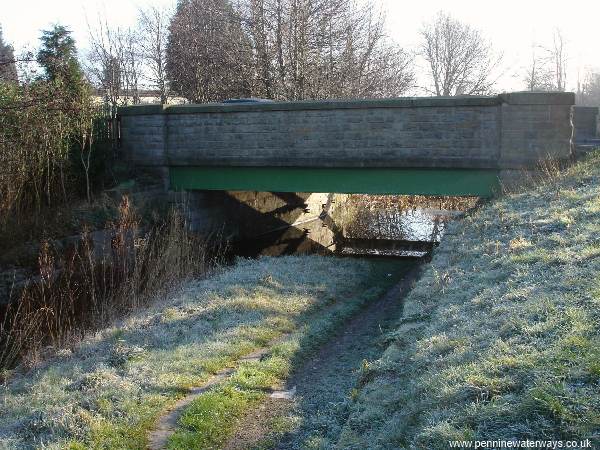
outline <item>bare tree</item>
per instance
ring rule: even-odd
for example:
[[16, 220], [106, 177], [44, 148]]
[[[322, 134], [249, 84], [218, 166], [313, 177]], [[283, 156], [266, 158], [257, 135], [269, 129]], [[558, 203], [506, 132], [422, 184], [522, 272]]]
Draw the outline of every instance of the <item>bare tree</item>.
[[92, 189], [91, 184], [90, 171], [93, 160], [94, 142], [94, 121], [97, 117], [97, 110], [88, 91], [82, 91], [71, 114], [74, 128], [74, 139], [78, 146], [80, 160], [84, 173], [86, 189], [86, 197], [88, 202], [91, 202]]
[[577, 97], [577, 104], [585, 106], [595, 106], [600, 107], [600, 70], [589, 69], [585, 74], [583, 82], [578, 83]]
[[270, 99], [275, 97], [276, 89], [273, 70], [274, 71], [277, 54], [277, 43], [274, 39], [275, 31], [272, 27], [276, 20], [278, 10], [273, 8], [273, 4], [267, 0], [249, 0], [242, 8], [246, 30], [251, 40], [253, 48], [253, 63], [254, 77], [252, 89], [253, 95]]
[[251, 44], [243, 30], [240, 16], [228, 0], [182, 0], [177, 3], [177, 8], [170, 25], [170, 31], [167, 48], [167, 72], [172, 90], [191, 101], [198, 102], [220, 101], [232, 97], [245, 97], [251, 94], [250, 81]]
[[565, 40], [560, 29], [556, 28], [552, 37], [552, 41], [550, 45], [539, 45], [535, 43], [532, 44], [532, 56], [531, 63], [526, 69], [524, 79], [528, 90], [533, 91], [565, 91], [566, 87], [567, 56]]
[[159, 93], [161, 103], [166, 104], [168, 99], [169, 89], [166, 72], [167, 48], [169, 25], [171, 14], [166, 10], [152, 6], [146, 9], [140, 9], [138, 20], [139, 44], [141, 53], [146, 71], [145, 75], [153, 88], [155, 88]]
[[553, 37], [552, 47], [547, 49], [549, 55], [548, 60], [552, 64], [554, 77], [554, 89], [560, 91], [565, 91], [566, 86], [567, 57], [565, 40], [560, 29], [556, 28], [554, 32]]
[[383, 15], [377, 13], [373, 4], [369, 3], [358, 8], [352, 0], [247, 0], [242, 2], [240, 7], [246, 30], [252, 44], [253, 94], [271, 98], [292, 100], [328, 98], [397, 96], [405, 93], [413, 84], [412, 60], [409, 54], [391, 42], [385, 34]]
[[141, 56], [136, 32], [130, 29], [111, 28], [106, 19], [99, 18], [97, 28], [88, 27], [91, 49], [88, 55], [86, 70], [89, 77], [102, 93], [106, 100], [114, 107], [131, 103], [135, 104], [140, 102], [139, 94], [141, 71]]
[[421, 31], [422, 41], [420, 52], [429, 65], [432, 84], [431, 92], [438, 96], [485, 94], [491, 91], [496, 81], [494, 74], [501, 60], [501, 56], [495, 54], [490, 43], [486, 40], [478, 30], [453, 18], [445, 12], [439, 12], [433, 21], [424, 25]]
[[212, 101], [248, 95], [283, 100], [362, 97], [382, 97], [403, 95], [413, 85], [412, 56], [390, 41], [385, 32], [383, 15], [378, 13], [371, 2], [358, 8], [353, 0], [240, 0], [234, 5], [227, 0], [184, 0], [179, 3], [171, 26], [168, 47], [167, 70], [173, 90], [193, 101]]
[[548, 58], [544, 55], [540, 56], [539, 50], [545, 50], [537, 44], [533, 42], [532, 46], [531, 63], [526, 69], [524, 80], [528, 91], [549, 91], [554, 90], [554, 76], [552, 71], [548, 66]]
[[117, 30], [118, 45], [120, 49], [120, 58], [122, 69], [122, 81], [127, 95], [126, 100], [130, 97], [133, 104], [140, 104], [140, 82], [142, 70], [142, 60], [141, 51], [139, 45], [139, 40], [136, 31], [129, 28], [125, 30]]

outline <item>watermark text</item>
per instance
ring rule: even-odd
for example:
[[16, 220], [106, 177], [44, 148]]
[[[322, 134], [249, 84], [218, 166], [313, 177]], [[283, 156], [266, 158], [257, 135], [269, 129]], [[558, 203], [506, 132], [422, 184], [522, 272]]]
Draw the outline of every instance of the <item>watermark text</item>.
[[465, 440], [461, 440], [449, 441], [450, 448], [463, 449], [550, 449], [554, 450], [559, 449], [592, 449], [592, 444], [590, 439], [584, 440], [473, 440], [469, 441]]

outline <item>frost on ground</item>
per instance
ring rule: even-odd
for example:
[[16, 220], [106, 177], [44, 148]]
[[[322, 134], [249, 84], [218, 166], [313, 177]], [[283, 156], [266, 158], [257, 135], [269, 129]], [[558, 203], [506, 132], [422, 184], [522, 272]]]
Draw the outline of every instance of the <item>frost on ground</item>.
[[439, 247], [430, 266], [406, 300], [404, 317], [399, 326], [389, 337], [392, 342], [382, 357], [363, 376], [363, 386], [338, 444], [338, 448], [403, 448], [448, 449], [450, 440], [592, 439], [594, 448], [600, 447], [600, 153], [529, 191], [507, 196], [465, 219]]
[[211, 278], [191, 283], [176, 295], [128, 318], [120, 324], [90, 336], [74, 349], [61, 351], [56, 357], [26, 374], [15, 374], [8, 383], [0, 387], [0, 448], [80, 448], [100, 446], [104, 448], [144, 448], [147, 431], [160, 413], [193, 386], [199, 385], [217, 371], [281, 334], [298, 329], [307, 315], [332, 302], [355, 294], [365, 281], [369, 271], [366, 263], [355, 260], [305, 256], [243, 260]]

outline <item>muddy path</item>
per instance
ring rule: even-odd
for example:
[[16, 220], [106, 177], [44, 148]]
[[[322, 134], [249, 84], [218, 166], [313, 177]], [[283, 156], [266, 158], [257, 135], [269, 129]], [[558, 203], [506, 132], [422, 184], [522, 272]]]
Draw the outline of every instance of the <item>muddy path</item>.
[[259, 407], [249, 412], [238, 424], [234, 433], [225, 448], [229, 450], [246, 449], [326, 449], [333, 448], [348, 416], [353, 394], [363, 365], [379, 357], [385, 348], [383, 339], [386, 332], [391, 330], [402, 314], [403, 300], [417, 278], [422, 265], [409, 269], [400, 281], [380, 299], [372, 303], [355, 316], [325, 344], [302, 364], [290, 377], [286, 386], [288, 394], [279, 392], [265, 400]]

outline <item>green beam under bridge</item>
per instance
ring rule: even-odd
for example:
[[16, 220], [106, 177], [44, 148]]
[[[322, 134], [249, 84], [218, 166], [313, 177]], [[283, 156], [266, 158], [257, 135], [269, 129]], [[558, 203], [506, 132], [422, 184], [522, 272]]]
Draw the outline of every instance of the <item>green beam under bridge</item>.
[[319, 192], [446, 196], [472, 196], [489, 197], [499, 190], [498, 171], [485, 169], [430, 169], [408, 168], [312, 168], [282, 167], [241, 167], [219, 166], [213, 167], [203, 166], [201, 167], [170, 167], [170, 178], [171, 188], [175, 190], [218, 190], [241, 191], [290, 192]]

